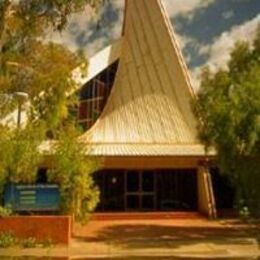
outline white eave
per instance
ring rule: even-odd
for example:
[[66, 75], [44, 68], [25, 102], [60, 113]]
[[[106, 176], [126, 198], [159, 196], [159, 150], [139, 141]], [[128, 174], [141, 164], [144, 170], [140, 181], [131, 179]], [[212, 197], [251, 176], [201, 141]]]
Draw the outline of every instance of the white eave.
[[73, 75], [74, 80], [81, 86], [85, 84], [85, 83], [89, 81], [112, 64], [119, 59], [121, 52], [121, 46], [122, 40], [120, 37], [120, 39], [105, 48], [89, 59], [88, 64], [87, 75], [84, 77], [81, 76], [80, 69], [78, 68], [74, 70]]

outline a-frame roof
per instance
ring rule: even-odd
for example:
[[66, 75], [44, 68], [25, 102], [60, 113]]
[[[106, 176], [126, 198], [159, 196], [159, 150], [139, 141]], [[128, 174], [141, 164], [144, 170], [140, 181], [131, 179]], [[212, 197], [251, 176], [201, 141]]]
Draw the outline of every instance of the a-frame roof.
[[114, 85], [107, 103], [100, 117], [91, 129], [82, 136], [82, 140], [92, 145], [92, 154], [97, 155], [111, 156], [116, 155], [128, 156], [135, 155], [204, 155], [204, 149], [197, 139], [196, 122], [192, 112], [190, 102], [194, 96], [184, 60], [180, 51], [168, 16], [160, 0], [128, 0], [126, 4], [126, 15], [124, 25], [120, 61]]

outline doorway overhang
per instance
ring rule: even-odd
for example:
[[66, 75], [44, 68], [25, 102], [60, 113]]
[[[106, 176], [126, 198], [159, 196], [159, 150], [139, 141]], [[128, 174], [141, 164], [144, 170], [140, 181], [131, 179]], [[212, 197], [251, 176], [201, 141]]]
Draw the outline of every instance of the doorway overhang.
[[141, 169], [145, 170], [145, 169], [149, 170], [154, 169], [183, 169], [198, 168], [201, 163], [209, 160], [214, 159], [212, 157], [200, 156], [189, 156], [191, 157], [183, 156], [109, 156], [103, 158], [103, 168], [106, 169]]

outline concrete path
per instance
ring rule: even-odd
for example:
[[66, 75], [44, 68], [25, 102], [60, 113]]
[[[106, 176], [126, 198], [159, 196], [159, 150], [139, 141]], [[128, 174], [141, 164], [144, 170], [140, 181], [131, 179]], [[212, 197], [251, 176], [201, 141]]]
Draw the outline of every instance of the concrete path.
[[75, 225], [74, 230], [75, 236], [72, 241], [70, 248], [58, 247], [47, 249], [22, 249], [0, 250], [0, 255], [22, 255], [71, 257], [70, 259], [82, 258], [91, 259], [105, 258], [116, 259], [155, 259], [168, 259], [165, 257], [200, 258], [210, 258], [212, 259], [222, 257], [235, 259], [244, 258], [250, 259], [255, 258], [260, 255], [258, 240], [260, 238], [259, 225], [247, 225], [234, 221], [210, 221], [202, 219], [180, 220], [163, 219], [161, 220], [137, 220], [91, 221], [85, 226]]
[[260, 229], [258, 225], [246, 225], [233, 220], [227, 221], [211, 221], [201, 218], [186, 220], [179, 219], [175, 220], [169, 219], [147, 220], [97, 221], [92, 221], [86, 226], [75, 226], [75, 237], [73, 243], [72, 252], [78, 255], [101, 256], [157, 256], [208, 257], [244, 257], [248, 257], [260, 255], [257, 238]]

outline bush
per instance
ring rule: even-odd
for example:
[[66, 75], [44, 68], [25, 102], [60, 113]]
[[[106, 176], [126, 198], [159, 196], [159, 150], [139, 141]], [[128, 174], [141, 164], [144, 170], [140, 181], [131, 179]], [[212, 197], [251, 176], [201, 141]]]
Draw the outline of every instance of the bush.
[[12, 215], [13, 212], [12, 211], [11, 207], [4, 207], [0, 206], [0, 218], [7, 217], [11, 215]]
[[250, 216], [250, 213], [248, 207], [242, 207], [244, 208], [240, 209], [239, 213], [240, 217], [244, 220], [248, 220]]
[[19, 129], [8, 129], [0, 126], [0, 193], [0, 202], [3, 198], [4, 188], [7, 183], [17, 183], [30, 184], [35, 182], [38, 168], [42, 160], [42, 155], [39, 150], [39, 146], [44, 139], [45, 133], [44, 123], [36, 123], [32, 124], [28, 123], [25, 128]]
[[78, 131], [73, 127], [69, 127], [65, 130], [58, 133], [58, 141], [54, 147], [55, 153], [53, 157], [53, 167], [48, 173], [49, 181], [58, 183], [60, 187], [61, 197], [61, 207], [62, 213], [74, 216], [76, 221], [84, 222], [88, 219], [89, 215], [95, 208], [99, 200], [99, 191], [93, 179], [93, 174], [101, 165], [98, 159], [90, 158], [88, 155], [88, 148], [85, 143], [80, 143], [78, 139]]
[[21, 240], [20, 242], [22, 247], [25, 248], [33, 248], [37, 247], [37, 240], [33, 237], [29, 237], [29, 238]]
[[13, 232], [1, 232], [0, 235], [0, 248], [7, 248], [13, 246], [17, 244], [17, 240], [12, 233]]
[[7, 248], [15, 246], [19, 246], [23, 248], [34, 248], [38, 247], [49, 248], [53, 247], [54, 243], [52, 239], [50, 238], [48, 238], [42, 241], [36, 241], [38, 240], [34, 237], [30, 237], [25, 239], [19, 239], [10, 231], [6, 232], [1, 232], [0, 235], [0, 248]]
[[48, 248], [53, 247], [54, 243], [52, 239], [50, 238], [46, 239], [41, 242], [42, 247], [44, 248]]

